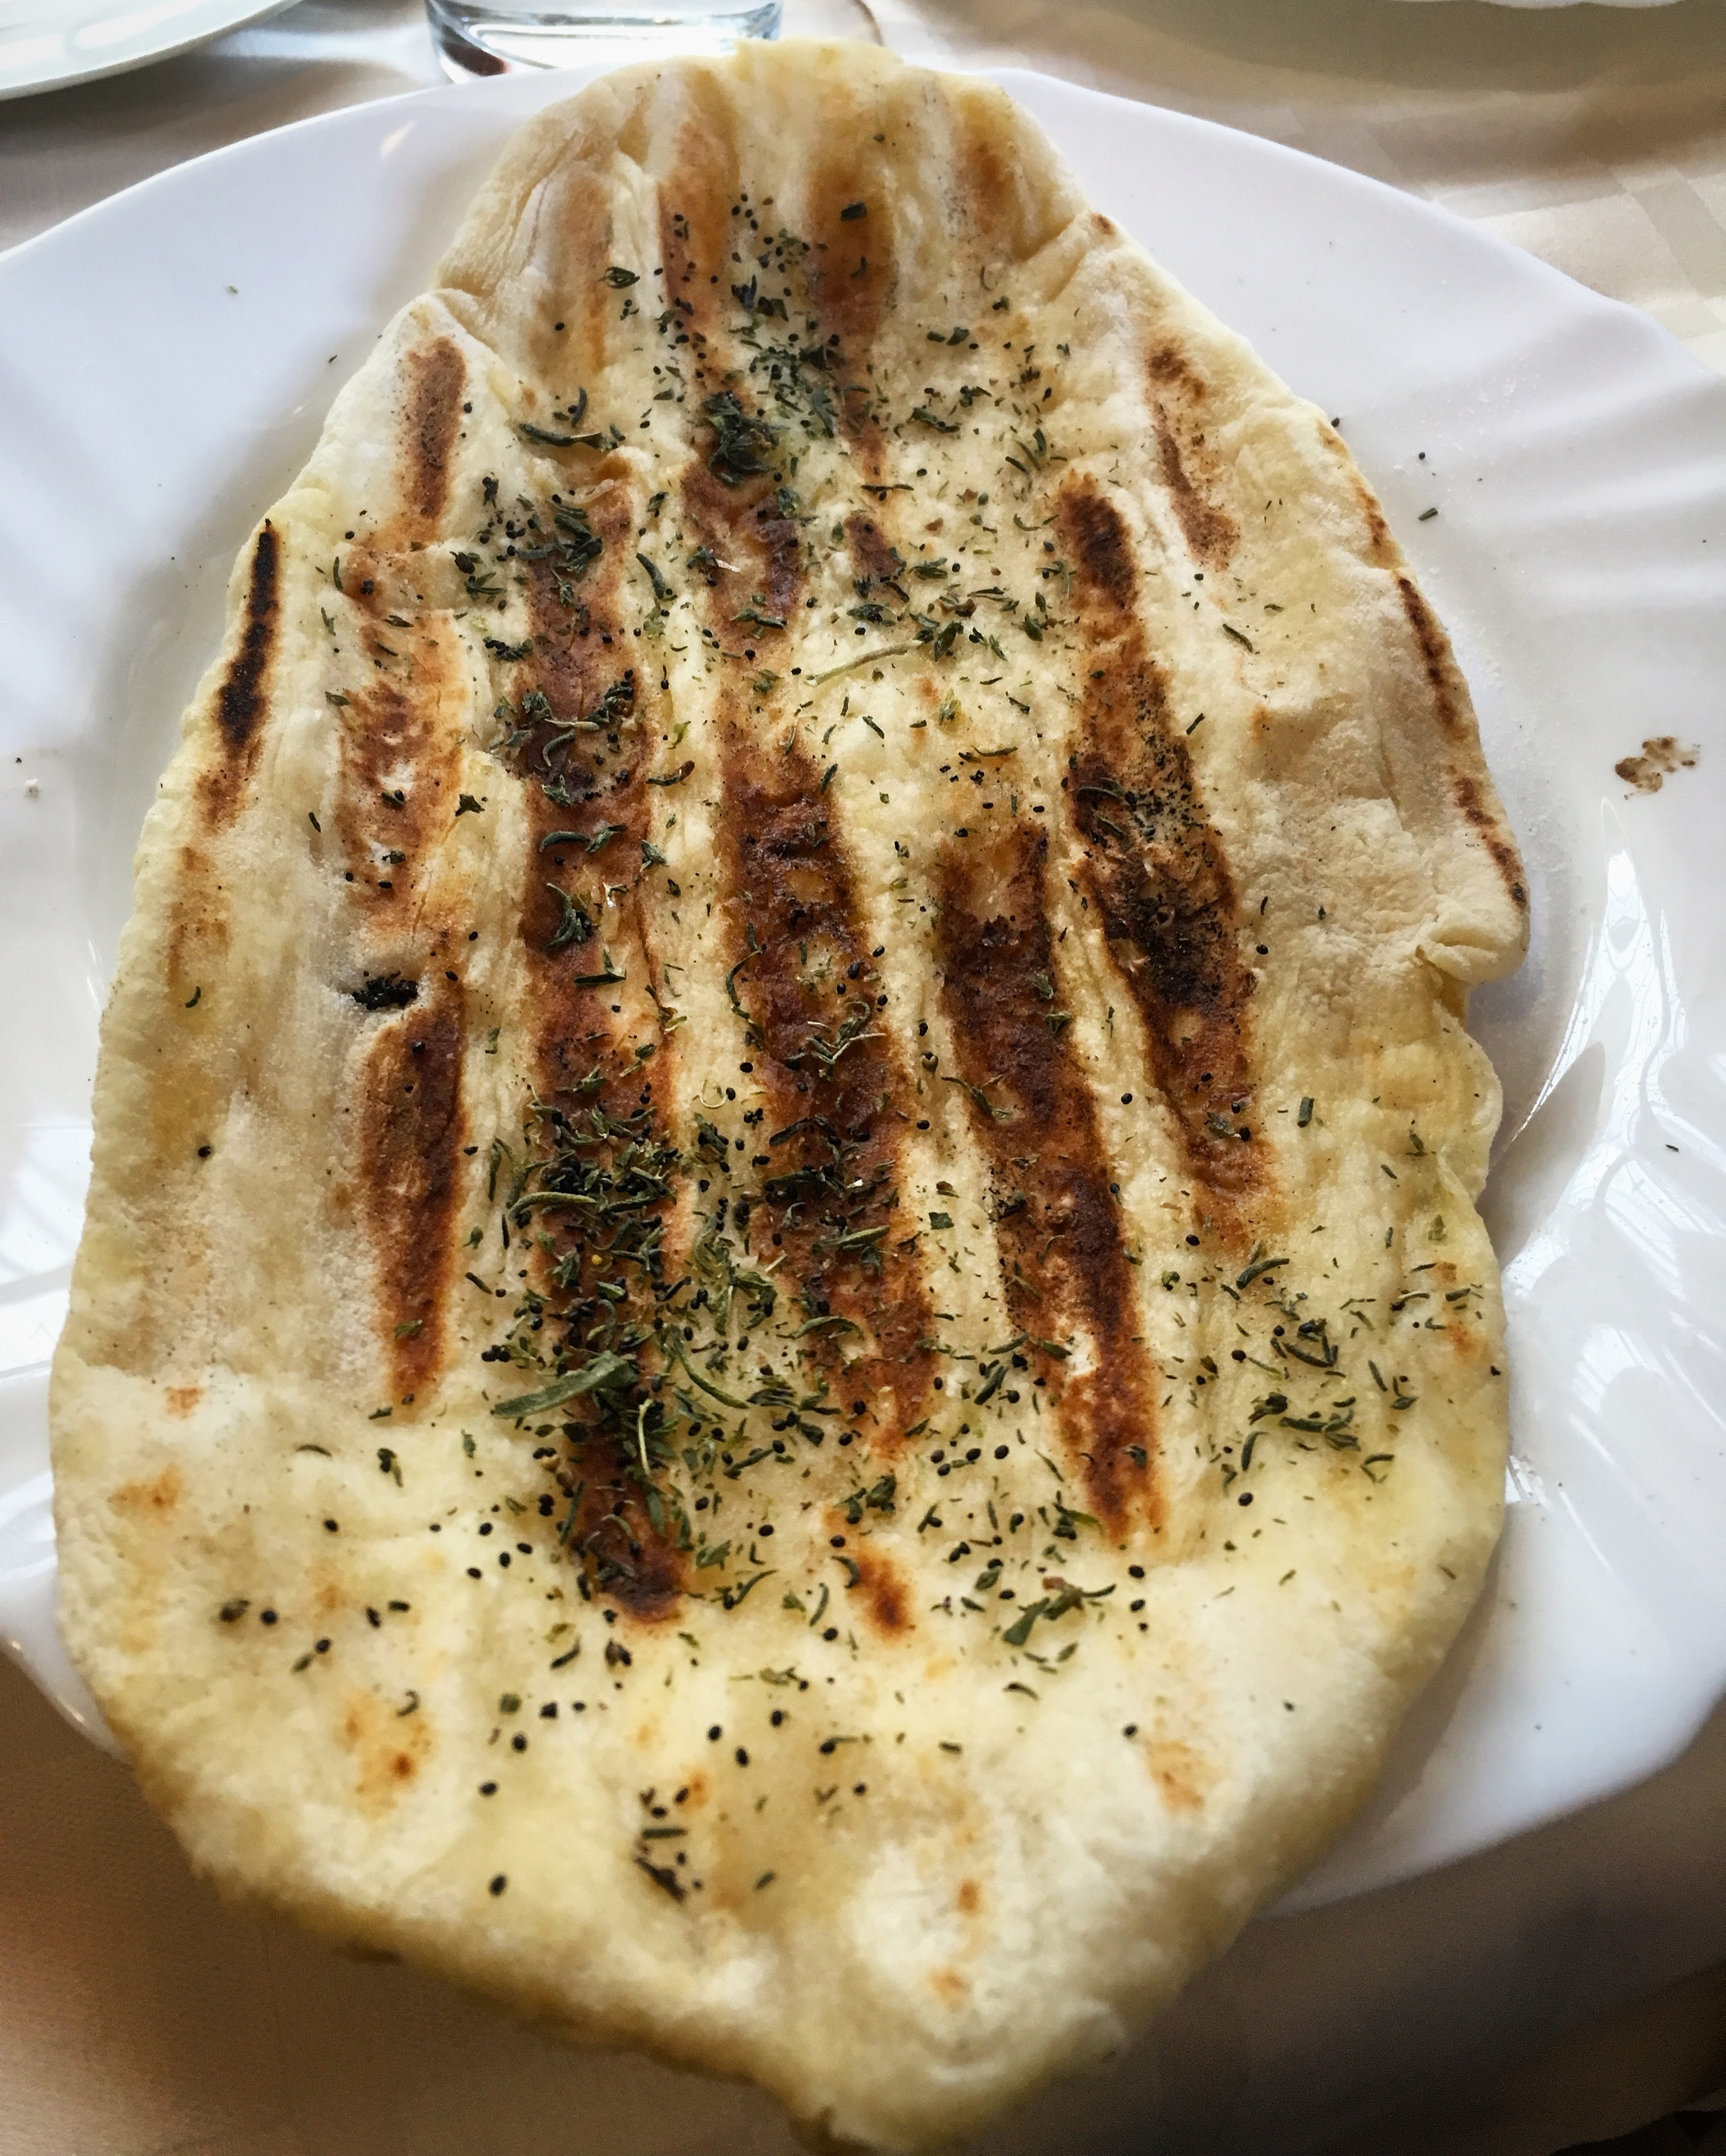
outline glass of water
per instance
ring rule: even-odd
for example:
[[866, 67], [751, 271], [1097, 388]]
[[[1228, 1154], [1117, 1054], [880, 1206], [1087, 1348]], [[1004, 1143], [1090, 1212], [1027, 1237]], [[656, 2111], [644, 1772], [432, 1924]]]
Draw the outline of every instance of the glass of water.
[[516, 4], [516, 0], [426, 0], [431, 30], [444, 71], [455, 80], [527, 69], [557, 68], [626, 61], [658, 51], [716, 54], [729, 50], [739, 39], [775, 38], [782, 27], [783, 0], [563, 0], [561, 4]]

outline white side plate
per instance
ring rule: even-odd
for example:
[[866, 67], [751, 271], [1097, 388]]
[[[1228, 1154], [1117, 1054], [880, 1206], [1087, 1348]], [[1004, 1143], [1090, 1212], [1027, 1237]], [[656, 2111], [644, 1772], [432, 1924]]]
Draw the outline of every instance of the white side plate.
[[[1508, 1111], [1487, 1209], [1507, 1275], [1515, 1450], [1508, 1533], [1482, 1608], [1407, 1728], [1372, 1812], [1301, 1893], [1326, 1899], [1427, 1868], [1604, 1795], [1672, 1758], [1726, 1686], [1725, 1240], [1726, 942], [1726, 388], [1649, 322], [1433, 208], [1261, 141], [1024, 73], [1000, 78], [1061, 146], [1090, 195], [1342, 426], [1456, 639], [1532, 880], [1535, 948], [1518, 978], [1477, 998], [1473, 1021], [1503, 1075]], [[311, 449], [330, 398], [395, 308], [415, 292], [516, 120], [578, 85], [573, 73], [433, 92], [316, 119], [178, 167], [0, 259], [0, 990], [12, 1024], [0, 1050], [0, 1635], [67, 1712], [95, 1727], [54, 1633], [44, 1388], [80, 1224], [96, 1022], [128, 897], [131, 850], [187, 697], [218, 638], [229, 565], [246, 531]], [[1612, 767], [1656, 733], [1703, 746], [1655, 796], [1631, 795]]]
[[0, 100], [124, 72], [191, 49], [290, 5], [290, 0], [0, 0]]

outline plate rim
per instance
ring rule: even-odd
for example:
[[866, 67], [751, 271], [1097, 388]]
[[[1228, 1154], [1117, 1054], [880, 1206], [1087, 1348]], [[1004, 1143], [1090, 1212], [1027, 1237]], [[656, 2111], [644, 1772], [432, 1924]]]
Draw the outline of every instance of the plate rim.
[[[228, 0], [229, 12], [218, 24], [160, 43], [148, 43], [127, 53], [126, 56], [89, 65], [59, 68], [13, 81], [0, 80], [0, 102], [53, 93], [126, 74], [182, 54], [281, 13], [294, 5], [296, 0]], [[111, 195], [89, 207], [99, 208], [118, 197]], [[60, 228], [58, 223], [47, 228], [51, 232]], [[3, 61], [3, 46], [0, 46], [0, 61]], [[199, 162], [196, 158], [181, 161], [187, 163]], [[130, 186], [118, 193], [131, 193]], [[7, 254], [16, 252], [17, 247], [5, 251]]]
[[[1446, 207], [1300, 149], [1208, 119], [1091, 87], [1042, 70], [1020, 67], [956, 66], [938, 71], [987, 77], [1012, 95], [1020, 83], [1047, 85], [1081, 105], [1097, 100], [1120, 110], [1129, 124], [1203, 136], [1234, 155], [1243, 143], [1252, 155], [1318, 171], [1324, 186], [1364, 191], [1364, 198], [1431, 221], [1450, 238], [1486, 250], [1518, 276], [1533, 275], [1570, 306], [1636, 328], [1631, 333], [1668, 369], [1676, 354], [1693, 386], [1726, 392], [1726, 382], [1646, 311], [1595, 291], [1495, 232], [1472, 223]], [[501, 118], [506, 126], [611, 69], [568, 69], [567, 86], [547, 74], [521, 74], [470, 84], [433, 85], [314, 114], [218, 147], [139, 181], [0, 254], [0, 291], [9, 273], [74, 231], [136, 208], [134, 199], [152, 189], [171, 188], [187, 176], [198, 185], [203, 167], [258, 154], [259, 146], [306, 130], [364, 125], [364, 117], [415, 109], [459, 110], [460, 99], [475, 99], [504, 108]], [[1452, 1855], [1415, 1866], [1415, 1874], [1531, 1830], [1545, 1820], [1575, 1811], [1642, 1779], [1676, 1757], [1726, 1691], [1725, 1669], [1709, 1698], [1657, 1761], [1634, 1760], [1616, 1777], [1596, 1774], [1585, 1793], [1541, 1813], [1526, 1813], [1496, 1834], [1472, 1840]], [[37, 1683], [44, 1684], [25, 1658], [18, 1656]], [[1345, 1892], [1367, 1891], [1382, 1881], [1372, 1881]], [[1385, 1877], [1413, 1876], [1406, 1867]]]
[[[1015, 81], [1032, 82], [1148, 119], [1151, 123], [1235, 143], [1298, 169], [1312, 168], [1369, 199], [1389, 202], [1491, 252], [1499, 261], [1533, 275], [1568, 297], [1637, 327], [1657, 349], [1681, 361], [1699, 383], [1726, 384], [1723, 377], [1645, 309], [1599, 291], [1495, 230], [1433, 199], [1278, 139], [1148, 100], [1130, 97], [1026, 65], [964, 64], [961, 55], [950, 61], [906, 61], [930, 72], [983, 77], [1011, 92]], [[152, 191], [170, 186], [183, 176], [254, 151], [254, 146], [305, 132], [338, 126], [359, 114], [411, 105], [455, 109], [463, 99], [506, 103], [567, 74], [571, 98], [589, 82], [636, 62], [610, 66], [537, 71], [516, 69], [501, 76], [426, 85], [304, 116], [209, 148], [138, 179], [0, 251], [0, 274], [74, 228], [83, 228]], [[244, 10], [223, 28], [100, 71], [104, 74], [125, 72], [290, 8], [295, 0], [239, 0]], [[57, 87], [98, 78], [81, 74], [42, 87]], [[783, 44], [845, 41], [785, 39]], [[0, 100], [19, 93], [0, 90]]]

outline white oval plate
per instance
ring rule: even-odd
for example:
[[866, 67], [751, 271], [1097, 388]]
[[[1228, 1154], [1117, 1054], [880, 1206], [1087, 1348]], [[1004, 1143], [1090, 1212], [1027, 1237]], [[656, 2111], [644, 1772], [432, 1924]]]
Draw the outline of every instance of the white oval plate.
[[0, 100], [122, 73], [181, 53], [285, 8], [292, 0], [0, 0]]
[[[1262, 141], [1025, 73], [999, 78], [1048, 128], [1095, 200], [1341, 424], [1456, 639], [1532, 880], [1535, 947], [1518, 978], [1477, 997], [1472, 1020], [1503, 1076], [1508, 1111], [1486, 1208], [1507, 1272], [1514, 1455], [1505, 1543], [1481, 1609], [1406, 1729], [1372, 1811], [1300, 1892], [1309, 1902], [1406, 1876], [1574, 1808], [1646, 1774], [1677, 1753], [1726, 1685], [1726, 1449], [1720, 1322], [1726, 1307], [1723, 787], [1726, 748], [1726, 388], [1649, 321], [1418, 201]], [[187, 699], [219, 634], [228, 570], [240, 540], [311, 449], [332, 393], [427, 273], [513, 125], [583, 79], [572, 72], [434, 91], [313, 120], [180, 167], [0, 259], [0, 467], [10, 474], [0, 554], [0, 1005], [13, 1014], [0, 1055], [0, 1635], [66, 1712], [100, 1731], [54, 1634], [44, 1383], [80, 1224], [97, 1020], [128, 899], [131, 848]], [[1703, 747], [1657, 796], [1631, 796], [1613, 764], [1664, 732]]]

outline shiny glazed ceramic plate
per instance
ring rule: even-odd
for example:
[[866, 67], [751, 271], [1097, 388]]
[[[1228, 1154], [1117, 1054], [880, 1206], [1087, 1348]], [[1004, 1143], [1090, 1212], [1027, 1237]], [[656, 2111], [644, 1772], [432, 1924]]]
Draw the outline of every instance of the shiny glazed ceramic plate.
[[[1507, 1110], [1485, 1207], [1506, 1274], [1514, 1444], [1506, 1537], [1480, 1609], [1405, 1731], [1371, 1810], [1299, 1896], [1325, 1899], [1421, 1871], [1600, 1797], [1672, 1757], [1726, 1687], [1726, 387], [1652, 324], [1438, 210], [1254, 137], [1015, 71], [999, 79], [1049, 129], [1091, 197], [1341, 425], [1455, 639], [1532, 882], [1535, 944], [1518, 977], [1476, 996], [1472, 1020], [1503, 1077]], [[573, 72], [440, 90], [320, 118], [178, 167], [0, 259], [0, 466], [11, 476], [0, 538], [0, 1637], [69, 1716], [101, 1734], [56, 1635], [44, 1393], [80, 1220], [97, 1021], [129, 896], [131, 851], [187, 700], [219, 638], [229, 567], [244, 535], [311, 449], [331, 396], [427, 273], [516, 120], [582, 80]], [[1661, 734], [1702, 749], [1652, 794], [1634, 791], [1614, 766]]]
[[284, 8], [291, 0], [0, 0], [0, 100], [123, 72], [184, 51]]

